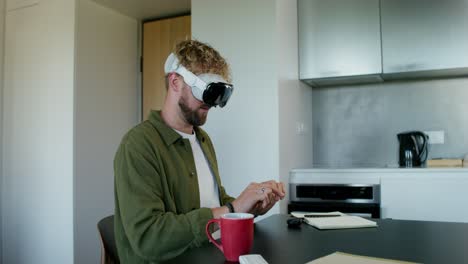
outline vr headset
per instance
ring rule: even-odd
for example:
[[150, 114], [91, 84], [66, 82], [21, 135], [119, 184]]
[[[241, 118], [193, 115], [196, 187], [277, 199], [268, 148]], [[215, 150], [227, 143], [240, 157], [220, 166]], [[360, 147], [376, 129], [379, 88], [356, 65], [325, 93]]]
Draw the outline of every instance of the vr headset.
[[173, 72], [177, 73], [183, 77], [185, 82], [191, 87], [192, 94], [195, 98], [212, 107], [221, 106], [219, 107], [224, 107], [229, 99], [234, 89], [233, 85], [226, 82], [220, 75], [214, 74], [201, 74], [197, 76], [180, 64], [175, 54], [171, 53], [168, 57], [165, 63], [165, 74]]

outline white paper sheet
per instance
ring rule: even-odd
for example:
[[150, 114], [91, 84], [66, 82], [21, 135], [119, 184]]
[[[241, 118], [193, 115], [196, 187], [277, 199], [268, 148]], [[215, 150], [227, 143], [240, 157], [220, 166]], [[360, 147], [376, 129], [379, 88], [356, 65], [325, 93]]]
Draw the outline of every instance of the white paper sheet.
[[336, 252], [327, 256], [305, 263], [308, 264], [342, 264], [346, 263], [347, 264], [417, 264], [413, 262], [400, 261], [396, 260], [377, 258], [364, 256], [354, 255], [340, 252]]
[[[377, 223], [373, 221], [368, 220], [358, 216], [353, 216], [344, 214], [340, 212], [334, 211], [336, 212], [320, 213], [292, 212], [293, 217], [304, 218], [306, 223], [319, 229], [341, 229], [356, 228], [377, 227]], [[329, 215], [340, 215], [333, 217], [329, 217]], [[314, 217], [307, 217], [307, 215], [316, 216]]]

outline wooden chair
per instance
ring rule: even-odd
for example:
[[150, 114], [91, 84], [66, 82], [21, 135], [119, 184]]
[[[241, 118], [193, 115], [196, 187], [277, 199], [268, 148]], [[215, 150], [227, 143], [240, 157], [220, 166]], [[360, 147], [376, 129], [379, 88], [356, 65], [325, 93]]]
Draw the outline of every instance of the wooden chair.
[[100, 237], [101, 243], [101, 264], [119, 264], [120, 262], [118, 256], [116, 244], [114, 234], [114, 215], [110, 215], [100, 220], [97, 225]]

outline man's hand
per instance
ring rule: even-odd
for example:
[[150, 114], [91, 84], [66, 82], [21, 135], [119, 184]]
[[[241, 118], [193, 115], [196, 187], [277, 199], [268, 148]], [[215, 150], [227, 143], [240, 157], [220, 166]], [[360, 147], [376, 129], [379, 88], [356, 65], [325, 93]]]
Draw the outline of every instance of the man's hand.
[[236, 212], [248, 212], [253, 213], [257, 215], [265, 213], [273, 207], [276, 202], [285, 197], [285, 192], [283, 183], [271, 180], [266, 182], [258, 183], [252, 183], [241, 193], [237, 199], [232, 202], [233, 205]]
[[269, 181], [268, 181], [260, 183], [260, 185], [265, 186], [272, 189], [272, 190], [276, 190], [275, 189], [279, 191], [280, 195], [277, 195], [277, 192], [273, 192], [275, 201], [276, 202], [284, 198], [285, 196], [285, 190], [284, 185], [282, 182], [278, 182], [271, 180]]
[[248, 212], [256, 216], [265, 214], [266, 213], [276, 204], [276, 200], [275, 199], [271, 199], [269, 204], [264, 208], [262, 202], [257, 202], [254, 206], [254, 207]]

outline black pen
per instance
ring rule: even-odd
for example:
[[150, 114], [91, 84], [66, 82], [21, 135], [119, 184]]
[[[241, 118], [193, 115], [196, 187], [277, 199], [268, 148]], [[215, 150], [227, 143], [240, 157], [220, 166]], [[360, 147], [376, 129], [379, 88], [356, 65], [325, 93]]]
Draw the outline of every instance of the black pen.
[[304, 216], [304, 217], [309, 218], [314, 218], [329, 217], [338, 217], [343, 216], [339, 214], [335, 214], [319, 215], [315, 215], [307, 214], [305, 215]]

